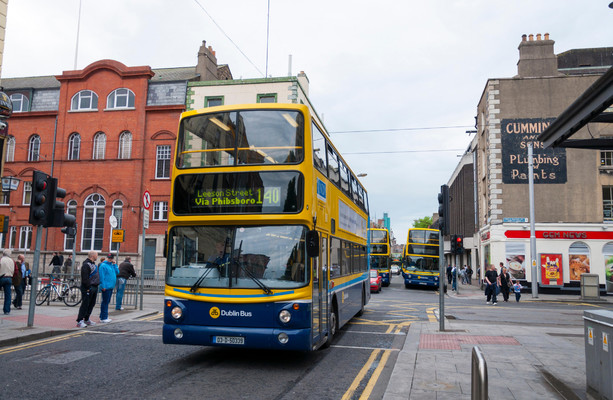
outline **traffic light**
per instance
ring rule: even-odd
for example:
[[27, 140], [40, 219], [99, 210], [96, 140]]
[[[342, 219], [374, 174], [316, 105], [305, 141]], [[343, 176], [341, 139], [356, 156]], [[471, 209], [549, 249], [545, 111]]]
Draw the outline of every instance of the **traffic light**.
[[75, 222], [74, 226], [66, 226], [61, 229], [61, 232], [65, 234], [66, 236], [74, 238], [75, 236], [76, 238], [76, 231], [77, 227]]
[[462, 254], [464, 251], [463, 241], [463, 237], [460, 235], [456, 235], [455, 241], [456, 253], [457, 254]]
[[50, 182], [53, 178], [46, 174], [40, 171], [34, 171], [33, 175], [29, 222], [30, 224], [38, 226], [47, 226], [51, 213], [50, 205], [51, 203]]
[[66, 232], [62, 229], [64, 233], [68, 232], [70, 227], [74, 229], [76, 222], [76, 217], [70, 214], [65, 214], [65, 205], [62, 201], [58, 201], [57, 198], [63, 199], [66, 195], [66, 190], [62, 188], [57, 187], [57, 179], [51, 178], [53, 181], [50, 186], [50, 195], [52, 196], [51, 205], [52, 216], [47, 226], [54, 227], [66, 227]]
[[457, 252], [457, 235], [451, 235], [450, 238], [450, 253], [452, 254], [456, 254]]
[[438, 195], [439, 209], [438, 208], [439, 225], [439, 229], [442, 235], [444, 236], [449, 234], [449, 189], [447, 185], [441, 185], [441, 191]]

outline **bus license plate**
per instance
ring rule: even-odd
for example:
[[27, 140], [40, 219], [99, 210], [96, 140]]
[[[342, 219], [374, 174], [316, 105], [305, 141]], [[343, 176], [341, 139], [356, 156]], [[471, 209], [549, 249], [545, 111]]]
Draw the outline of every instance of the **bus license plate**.
[[239, 337], [219, 336], [215, 336], [214, 339], [214, 343], [219, 344], [229, 344], [240, 345], [244, 345], [245, 342], [244, 337]]

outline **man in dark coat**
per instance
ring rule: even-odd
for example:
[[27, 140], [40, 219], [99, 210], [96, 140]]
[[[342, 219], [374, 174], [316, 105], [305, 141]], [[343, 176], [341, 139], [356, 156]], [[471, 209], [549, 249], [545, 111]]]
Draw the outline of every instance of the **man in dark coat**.
[[119, 272], [117, 281], [116, 304], [116, 310], [123, 310], [122, 304], [123, 296], [127, 280], [131, 277], [136, 277], [136, 275], [133, 264], [131, 262], [131, 257], [127, 256], [123, 262], [119, 266]]
[[97, 293], [100, 282], [100, 278], [98, 268], [95, 263], [98, 256], [97, 251], [89, 251], [87, 259], [83, 263], [81, 269], [81, 282], [82, 302], [80, 306], [77, 321], [77, 327], [83, 328], [90, 325], [94, 325], [95, 323], [89, 319], [96, 302]]

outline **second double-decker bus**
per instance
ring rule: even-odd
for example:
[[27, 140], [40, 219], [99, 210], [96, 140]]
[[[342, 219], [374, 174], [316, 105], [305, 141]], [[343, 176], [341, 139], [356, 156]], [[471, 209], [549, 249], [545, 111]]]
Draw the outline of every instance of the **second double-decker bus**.
[[420, 228], [410, 228], [408, 232], [404, 253], [402, 271], [406, 288], [417, 286], [439, 287], [439, 231], [434, 229]]
[[249, 104], [215, 107], [185, 112], [181, 117], [172, 176], [171, 205], [168, 218], [167, 253], [163, 338], [164, 343], [310, 351], [330, 344], [336, 331], [357, 314], [361, 314], [370, 297], [367, 264], [367, 232], [368, 204], [366, 192], [333, 145], [316, 115], [304, 104]]
[[391, 265], [391, 253], [390, 236], [388, 230], [385, 228], [372, 228], [369, 230], [370, 236], [370, 268], [377, 270], [382, 279], [382, 285], [388, 287], [391, 282], [391, 275], [390, 271]]

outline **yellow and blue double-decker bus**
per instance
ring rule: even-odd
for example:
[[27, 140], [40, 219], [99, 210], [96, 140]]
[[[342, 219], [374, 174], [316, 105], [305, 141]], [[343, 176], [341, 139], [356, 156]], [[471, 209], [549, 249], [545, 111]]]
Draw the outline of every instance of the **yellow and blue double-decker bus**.
[[171, 205], [168, 218], [167, 257], [163, 337], [164, 343], [309, 351], [330, 344], [336, 331], [357, 314], [362, 313], [370, 298], [367, 256], [367, 236], [368, 203], [366, 191], [333, 145], [316, 115], [306, 105], [288, 104], [250, 104], [207, 108], [183, 113], [180, 121], [172, 179]]
[[439, 231], [434, 229], [420, 228], [410, 228], [407, 237], [407, 242], [405, 246], [402, 270], [406, 289], [416, 285], [422, 286], [435, 287], [439, 287]]
[[391, 275], [390, 271], [391, 265], [391, 253], [390, 236], [388, 230], [385, 228], [372, 228], [369, 230], [370, 234], [370, 268], [378, 270], [378, 274], [382, 277], [382, 285], [388, 287], [391, 282]]

